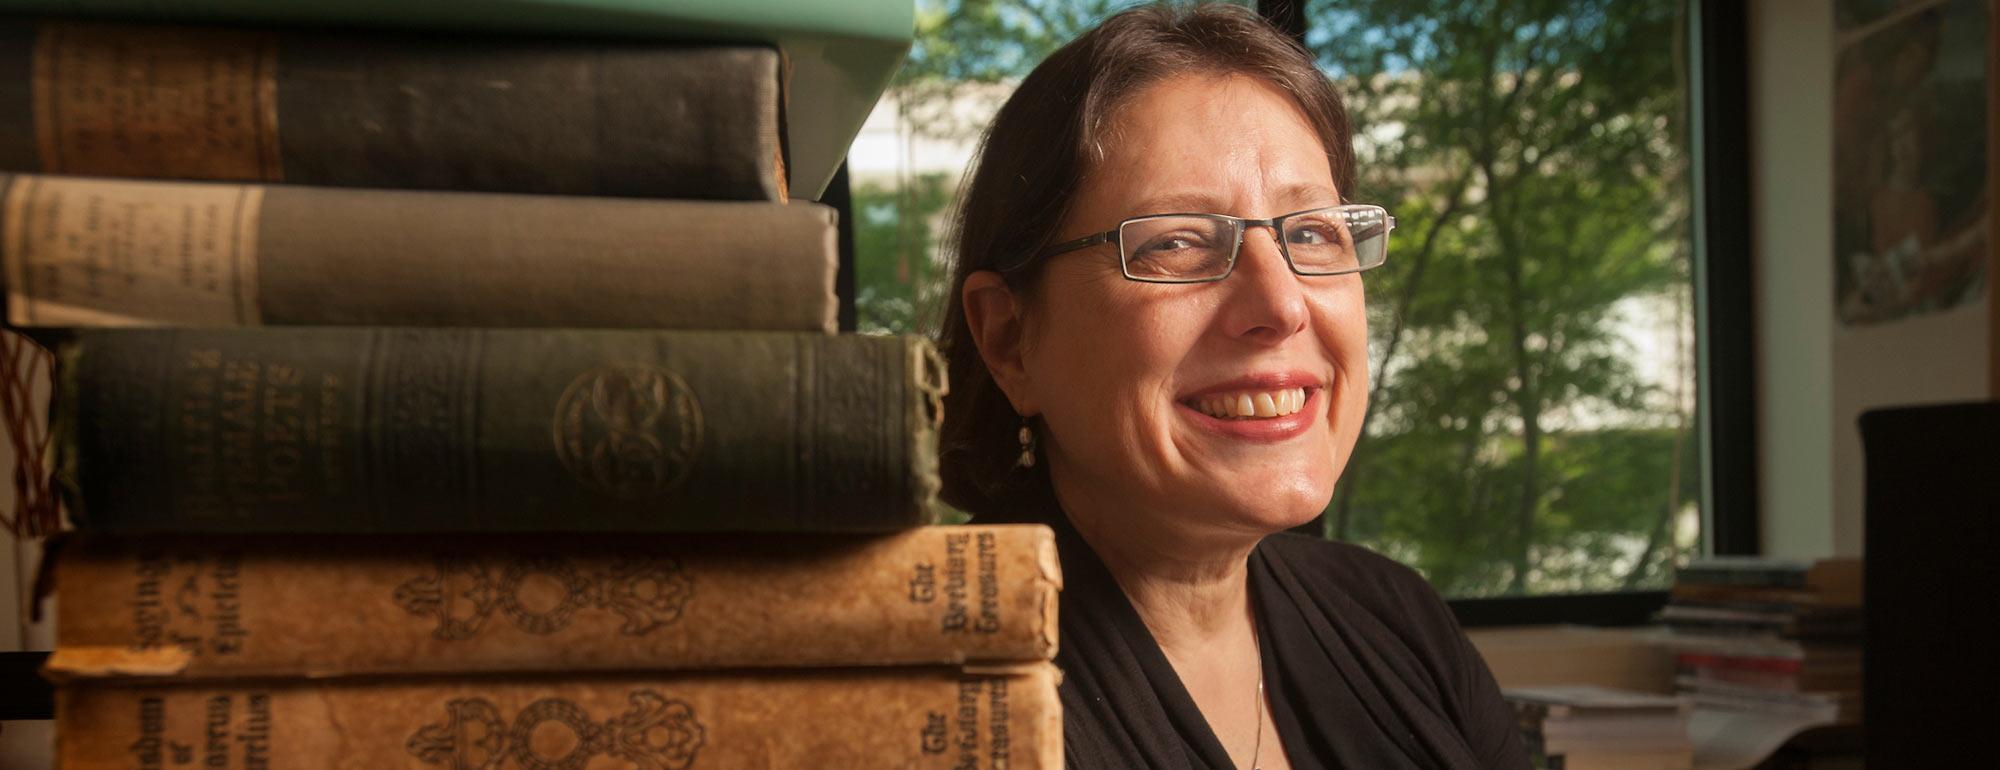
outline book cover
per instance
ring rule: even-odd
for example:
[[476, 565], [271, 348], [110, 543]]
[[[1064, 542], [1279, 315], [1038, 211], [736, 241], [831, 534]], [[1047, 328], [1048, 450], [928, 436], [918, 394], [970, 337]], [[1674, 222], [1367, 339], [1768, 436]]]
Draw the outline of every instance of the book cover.
[[928, 527], [884, 536], [536, 536], [447, 535], [424, 537], [85, 537], [59, 547], [54, 579], [63, 601], [57, 629], [64, 668], [137, 677], [188, 679], [221, 677], [936, 664], [1049, 660], [1056, 650], [1056, 609], [1061, 577], [1051, 532], [1038, 525]]
[[[336, 3], [319, 0], [0, 0], [0, 13], [12, 16], [46, 16], [102, 20], [407, 30], [449, 34], [483, 32], [627, 39], [774, 44], [785, 52], [791, 71], [786, 129], [792, 195], [816, 199], [833, 176], [857, 133], [911, 47], [916, 13], [910, 0], [682, 0], [669, 3], [647, 0], [348, 0]], [[11, 138], [0, 131], [0, 143]]]
[[0, 170], [106, 176], [270, 182], [325, 186], [782, 201], [780, 54], [769, 46], [715, 47], [549, 37], [482, 37], [9, 20], [0, 21], [0, 124]]
[[936, 425], [944, 383], [934, 350], [921, 338], [798, 334], [551, 329], [537, 330], [266, 328], [222, 330], [76, 330], [57, 343], [57, 391], [52, 401], [57, 485], [79, 529], [190, 532], [732, 531], [883, 531], [935, 523]]
[[17, 327], [177, 326], [204, 327], [275, 325], [548, 327], [834, 331], [837, 306], [833, 285], [838, 263], [834, 210], [817, 204], [675, 201], [591, 197], [367, 190], [0, 174], [0, 274], [8, 322]]
[[894, 668], [663, 675], [650, 673], [474, 679], [288, 680], [162, 686], [93, 682], [63, 686], [57, 692], [57, 761], [64, 770], [115, 770], [193, 766], [224, 770], [353, 770], [572, 770], [622, 768], [677, 770], [760, 768], [906, 768], [912, 770], [1056, 770], [1062, 766], [1061, 718], [1055, 667], [1045, 663], [981, 670]]

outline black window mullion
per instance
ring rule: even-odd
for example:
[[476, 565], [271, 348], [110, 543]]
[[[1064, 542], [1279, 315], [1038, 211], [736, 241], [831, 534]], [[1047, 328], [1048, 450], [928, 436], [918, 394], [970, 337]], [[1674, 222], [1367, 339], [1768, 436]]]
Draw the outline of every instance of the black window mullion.
[[834, 287], [837, 300], [837, 329], [843, 333], [854, 333], [858, 328], [857, 291], [855, 239], [856, 225], [854, 219], [851, 182], [847, 162], [842, 160], [820, 201], [837, 211], [837, 251], [838, 261]]
[[1747, 6], [1723, 0], [1690, 0], [1693, 45], [1690, 105], [1694, 128], [1695, 172], [1696, 310], [1701, 436], [1708, 472], [1704, 478], [1704, 534], [1712, 554], [1756, 554], [1761, 552], [1758, 500], [1753, 284], [1750, 203], [1747, 36]]

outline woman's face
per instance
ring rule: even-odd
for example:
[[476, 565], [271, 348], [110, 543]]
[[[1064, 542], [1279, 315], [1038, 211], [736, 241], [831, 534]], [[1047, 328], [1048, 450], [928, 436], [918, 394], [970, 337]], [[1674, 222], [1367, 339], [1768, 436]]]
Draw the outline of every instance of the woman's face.
[[[1303, 277], [1289, 271], [1270, 228], [1247, 230], [1232, 274], [1221, 282], [1173, 285], [1132, 282], [1122, 277], [1115, 244], [1052, 257], [1025, 318], [1017, 405], [1044, 418], [1043, 448], [1065, 504], [1128, 510], [1167, 526], [1218, 532], [1269, 532], [1305, 522], [1323, 509], [1358, 434], [1367, 391], [1366, 332], [1362, 282], [1358, 275]], [[1113, 116], [1098, 165], [1088, 174], [1056, 241], [1112, 229], [1123, 218], [1156, 213], [1216, 213], [1258, 219], [1341, 202], [1325, 152], [1301, 110], [1277, 86], [1246, 76], [1190, 75], [1168, 79], [1145, 90]], [[1235, 416], [1246, 401], [1259, 416]]]

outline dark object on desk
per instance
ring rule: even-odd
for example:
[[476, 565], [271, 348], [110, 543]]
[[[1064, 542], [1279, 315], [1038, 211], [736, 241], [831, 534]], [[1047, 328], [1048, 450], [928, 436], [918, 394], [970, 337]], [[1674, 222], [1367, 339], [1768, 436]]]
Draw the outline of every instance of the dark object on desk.
[[1866, 459], [1866, 603], [1868, 613], [1864, 684], [1867, 700], [1878, 705], [1867, 716], [1868, 767], [1995, 767], [2000, 748], [1990, 737], [1992, 686], [2000, 677], [1987, 628], [2000, 578], [1994, 559], [2000, 540], [2000, 402], [1873, 410], [1859, 418]]
[[41, 720], [53, 718], [53, 687], [37, 673], [48, 656], [47, 652], [31, 651], [27, 652], [0, 652], [0, 722], [19, 720]]

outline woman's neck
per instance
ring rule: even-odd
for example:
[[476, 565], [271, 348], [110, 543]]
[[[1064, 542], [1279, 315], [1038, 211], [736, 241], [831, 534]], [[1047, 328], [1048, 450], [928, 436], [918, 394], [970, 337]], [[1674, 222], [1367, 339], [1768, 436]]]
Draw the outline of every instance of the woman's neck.
[[1098, 556], [1137, 612], [1217, 740], [1237, 767], [1289, 767], [1265, 698], [1262, 660], [1249, 600], [1248, 556], [1262, 538], [1262, 533], [1234, 531], [1198, 517], [1176, 516], [1160, 511], [1135, 512], [1131, 503], [1090, 484], [1066, 484], [1058, 466], [1051, 462], [1051, 480], [1057, 501], [1077, 532]]
[[1074, 527], [1103, 562], [1159, 644], [1172, 658], [1222, 642], [1236, 642], [1250, 637], [1247, 573], [1248, 555], [1261, 538], [1253, 534], [1210, 532], [1194, 534], [1170, 522], [1133, 520], [1131, 510], [1055, 483], [1057, 499]]

